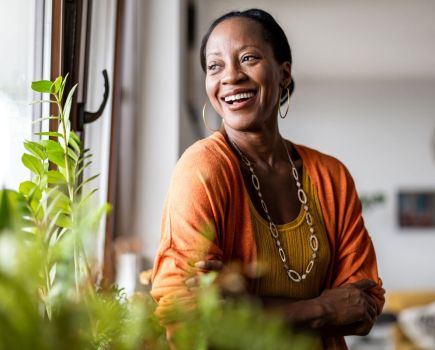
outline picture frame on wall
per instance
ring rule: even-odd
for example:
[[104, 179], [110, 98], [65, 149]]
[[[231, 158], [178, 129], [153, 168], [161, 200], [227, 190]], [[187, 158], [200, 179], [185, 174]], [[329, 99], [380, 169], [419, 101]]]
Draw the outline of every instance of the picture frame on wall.
[[435, 189], [431, 190], [400, 190], [398, 193], [398, 223], [401, 228], [435, 228]]

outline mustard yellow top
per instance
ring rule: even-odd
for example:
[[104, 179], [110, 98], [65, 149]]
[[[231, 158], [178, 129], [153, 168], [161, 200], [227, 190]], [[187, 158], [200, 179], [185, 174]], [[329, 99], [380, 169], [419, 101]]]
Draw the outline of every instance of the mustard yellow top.
[[[315, 188], [305, 170], [303, 168], [303, 187], [308, 199], [308, 203], [314, 223], [314, 227], [319, 244], [314, 265], [311, 271], [304, 280], [298, 283], [289, 279], [285, 271], [277, 250], [276, 244], [269, 230], [269, 223], [259, 214], [250, 200], [250, 208], [257, 249], [258, 262], [263, 270], [262, 277], [257, 280], [254, 287], [257, 295], [273, 297], [285, 297], [297, 299], [309, 299], [318, 296], [324, 288], [330, 259], [330, 249], [320, 205]], [[287, 257], [288, 263], [291, 268], [301, 274], [305, 271], [313, 253], [308, 240], [310, 233], [305, 218], [305, 211], [302, 207], [296, 219], [288, 223], [277, 226], [281, 242]]]

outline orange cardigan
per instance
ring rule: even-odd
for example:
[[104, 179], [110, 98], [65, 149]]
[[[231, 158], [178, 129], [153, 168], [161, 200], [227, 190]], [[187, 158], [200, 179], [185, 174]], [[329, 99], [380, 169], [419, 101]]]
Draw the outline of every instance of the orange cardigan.
[[[175, 298], [181, 302], [189, 302], [192, 296], [185, 286], [185, 280], [196, 272], [192, 265], [198, 260], [211, 259], [218, 259], [224, 262], [237, 261], [248, 264], [256, 261], [256, 249], [247, 193], [240, 170], [238, 160], [227, 144], [223, 134], [216, 132], [209, 137], [199, 141], [186, 150], [175, 167], [164, 208], [161, 231], [161, 240], [155, 262], [152, 279], [152, 295], [159, 304], [157, 312], [163, 315], [167, 305]], [[336, 159], [304, 146], [294, 145], [317, 191], [330, 244], [331, 257], [327, 275], [326, 288], [332, 288], [368, 277], [379, 285], [370, 291], [377, 302], [379, 314], [384, 303], [384, 292], [377, 270], [376, 256], [371, 239], [365, 227], [361, 213], [361, 204], [356, 192], [353, 180], [344, 165]], [[325, 348], [346, 348], [343, 337], [325, 338]]]

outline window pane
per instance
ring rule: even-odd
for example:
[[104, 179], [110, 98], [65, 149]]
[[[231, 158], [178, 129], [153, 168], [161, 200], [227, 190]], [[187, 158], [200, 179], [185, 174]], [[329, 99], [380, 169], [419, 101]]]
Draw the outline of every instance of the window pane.
[[41, 75], [42, 69], [42, 42], [45, 1], [16, 0], [12, 1], [0, 0], [0, 50], [1, 54], [0, 62], [0, 187], [17, 188], [19, 183], [29, 177], [30, 173], [21, 163], [20, 158], [24, 149], [22, 145], [24, 139], [32, 139], [32, 118], [37, 107], [33, 108], [29, 103], [33, 100], [34, 96], [30, 89], [31, 82]]

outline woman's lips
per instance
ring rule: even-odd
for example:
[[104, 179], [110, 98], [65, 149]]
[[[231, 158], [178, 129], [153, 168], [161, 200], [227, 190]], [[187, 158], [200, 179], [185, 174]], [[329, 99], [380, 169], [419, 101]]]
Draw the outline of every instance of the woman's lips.
[[248, 98], [244, 98], [239, 100], [225, 102], [224, 100], [223, 102], [228, 109], [232, 111], [236, 111], [250, 106], [252, 104], [253, 104], [257, 96], [256, 92], [255, 95]]

